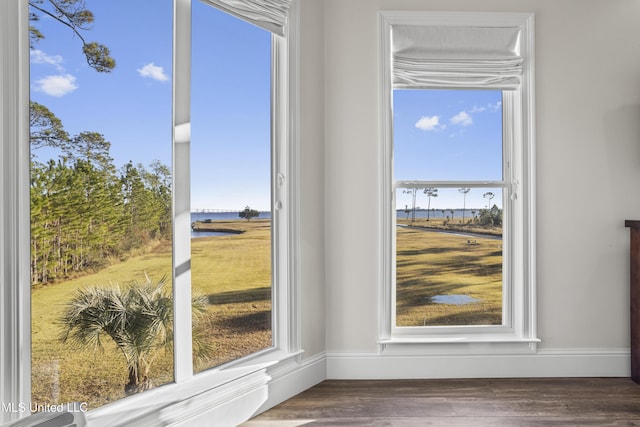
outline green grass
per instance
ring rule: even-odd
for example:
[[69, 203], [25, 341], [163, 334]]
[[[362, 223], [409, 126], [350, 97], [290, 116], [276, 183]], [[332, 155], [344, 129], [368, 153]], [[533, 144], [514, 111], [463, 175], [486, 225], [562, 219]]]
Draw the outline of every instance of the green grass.
[[[196, 371], [201, 371], [271, 346], [271, 311], [270, 222], [266, 220], [231, 221], [224, 225], [245, 232], [240, 234], [192, 239], [192, 280], [194, 292], [207, 296], [209, 303], [204, 335], [212, 349], [209, 359], [195, 364]], [[171, 246], [168, 242], [154, 248], [152, 252], [141, 254], [92, 274], [32, 290], [32, 400], [38, 404], [76, 401], [85, 402], [92, 408], [123, 397], [127, 372], [123, 357], [107, 339], [104, 352], [91, 350], [75, 351], [58, 339], [63, 326], [57, 322], [65, 304], [77, 290], [89, 285], [124, 284], [136, 279], [142, 280], [147, 273], [152, 280], [158, 280], [163, 276], [171, 277]], [[161, 352], [152, 366], [151, 379], [155, 386], [173, 381], [173, 363], [171, 351]]]
[[[396, 324], [402, 326], [501, 325], [502, 299], [502, 240], [442, 233], [407, 227], [399, 227], [397, 231], [396, 268]], [[442, 304], [433, 304], [429, 299], [437, 295], [466, 295], [480, 301], [464, 305]]]

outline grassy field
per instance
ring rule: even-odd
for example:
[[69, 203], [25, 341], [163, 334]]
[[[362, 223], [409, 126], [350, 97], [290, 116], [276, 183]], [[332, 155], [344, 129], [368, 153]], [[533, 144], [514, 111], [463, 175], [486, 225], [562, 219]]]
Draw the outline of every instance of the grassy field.
[[[423, 228], [421, 223], [417, 223], [418, 227], [397, 227], [396, 270], [396, 324], [400, 326], [500, 325], [501, 324], [502, 296], [502, 241], [485, 237], [443, 233]], [[469, 304], [433, 304], [433, 297], [444, 296], [463, 295], [479, 300]], [[438, 223], [432, 220], [431, 226]]]
[[[501, 241], [478, 237], [469, 245], [469, 237], [439, 233], [418, 228], [399, 227], [397, 235], [397, 322], [399, 326], [500, 324], [501, 317]], [[205, 335], [212, 350], [209, 360], [194, 366], [198, 372], [271, 346], [270, 221], [257, 219], [250, 221], [215, 221], [200, 228], [236, 230], [242, 233], [192, 239], [192, 279], [194, 291], [206, 296], [209, 305]], [[171, 277], [171, 243], [155, 245], [152, 250], [111, 266], [97, 273], [35, 289], [32, 293], [32, 391], [33, 401], [38, 404], [76, 401], [85, 402], [92, 408], [123, 397], [127, 374], [124, 359], [109, 341], [105, 340], [105, 352], [73, 351], [58, 339], [62, 328], [58, 320], [64, 305], [77, 290], [89, 285], [124, 284], [133, 280], [143, 280], [146, 272], [155, 281], [164, 276]], [[152, 367], [151, 378], [155, 386], [173, 381], [173, 356], [169, 351], [160, 353]], [[478, 299], [476, 303], [464, 305], [432, 304], [430, 298], [435, 295], [466, 295]]]
[[[250, 221], [230, 221], [219, 225], [244, 232], [227, 236], [205, 237], [192, 240], [192, 278], [194, 291], [206, 296], [209, 303], [205, 335], [212, 349], [209, 360], [195, 364], [197, 372], [271, 346], [270, 223], [267, 219]], [[76, 401], [87, 402], [91, 408], [125, 397], [124, 386], [127, 381], [127, 371], [123, 358], [107, 338], [104, 352], [84, 351], [73, 351], [58, 339], [62, 328], [58, 320], [65, 304], [77, 290], [89, 285], [124, 284], [133, 280], [143, 280], [146, 272], [155, 281], [164, 276], [171, 277], [171, 246], [169, 242], [157, 246], [150, 252], [109, 267], [97, 273], [32, 290], [32, 400], [38, 404]], [[151, 378], [155, 386], [173, 381], [173, 355], [169, 351], [160, 353], [152, 367]]]

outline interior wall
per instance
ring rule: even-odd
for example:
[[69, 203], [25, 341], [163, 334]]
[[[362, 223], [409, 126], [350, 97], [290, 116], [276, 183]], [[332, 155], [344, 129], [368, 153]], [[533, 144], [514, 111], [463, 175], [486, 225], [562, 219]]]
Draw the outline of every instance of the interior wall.
[[300, 216], [300, 243], [301, 255], [300, 262], [301, 316], [302, 347], [305, 351], [303, 359], [325, 352], [325, 304], [324, 189], [324, 71], [323, 9], [322, 2], [314, 0], [304, 0], [299, 3], [300, 9], [300, 31], [299, 110], [300, 117], [299, 126]]
[[624, 219], [640, 219], [640, 194], [636, 186], [640, 181], [640, 2], [633, 0], [611, 0], [604, 2], [576, 0], [460, 0], [324, 0], [325, 109], [325, 159], [326, 304], [327, 352], [332, 353], [372, 354], [378, 350], [377, 344], [380, 244], [378, 183], [380, 178], [378, 143], [378, 10], [535, 12], [535, 70], [537, 169], [537, 280], [539, 350], [629, 350], [628, 230], [624, 228]]

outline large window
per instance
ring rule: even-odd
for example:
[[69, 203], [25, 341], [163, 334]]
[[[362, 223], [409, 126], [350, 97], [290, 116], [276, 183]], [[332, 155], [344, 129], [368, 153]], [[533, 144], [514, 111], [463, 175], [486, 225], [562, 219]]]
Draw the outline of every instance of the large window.
[[262, 373], [258, 384], [268, 380], [264, 367], [297, 355], [293, 256], [296, 241], [294, 207], [295, 177], [289, 120], [290, 38], [290, 1], [259, 2], [168, 0], [152, 3], [117, 1], [94, 5], [79, 1], [40, 1], [12, 0], [2, 4], [3, 28], [15, 32], [2, 39], [3, 53], [22, 60], [3, 64], [2, 84], [16, 93], [4, 98], [2, 129], [2, 265], [2, 357], [1, 422], [73, 401], [99, 425], [114, 425], [142, 415], [159, 423], [158, 405], [169, 409], [175, 422], [187, 408], [178, 403], [224, 386], [227, 397], [236, 378]]
[[383, 50], [381, 66], [382, 107], [383, 191], [383, 217], [385, 234], [380, 335], [380, 344], [494, 342], [535, 343], [534, 292], [533, 188], [532, 77], [532, 24], [530, 16], [525, 15], [382, 12], [381, 17]]

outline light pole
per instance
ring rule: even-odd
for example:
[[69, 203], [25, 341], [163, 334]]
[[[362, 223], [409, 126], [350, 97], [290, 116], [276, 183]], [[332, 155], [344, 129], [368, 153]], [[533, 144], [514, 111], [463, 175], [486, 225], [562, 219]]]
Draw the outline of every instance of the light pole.
[[462, 223], [464, 224], [465, 217], [466, 201], [466, 195], [470, 190], [470, 188], [462, 188], [458, 189], [458, 191], [463, 194], [463, 214]]
[[417, 188], [410, 188], [412, 189], [407, 189], [403, 190], [403, 193], [408, 194], [412, 194], [412, 222], [415, 222], [415, 212], [416, 198]]

